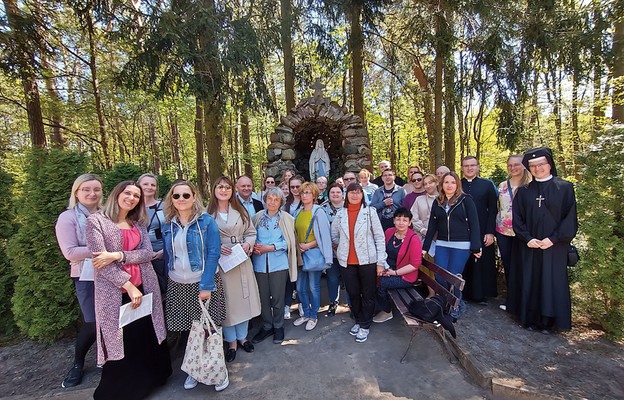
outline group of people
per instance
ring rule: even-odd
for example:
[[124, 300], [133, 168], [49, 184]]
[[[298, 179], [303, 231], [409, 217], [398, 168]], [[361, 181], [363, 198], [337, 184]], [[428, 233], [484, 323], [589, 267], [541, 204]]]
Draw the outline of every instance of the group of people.
[[[146, 173], [137, 180], [120, 182], [111, 192], [103, 205], [102, 181], [94, 174], [83, 174], [74, 181], [67, 210], [59, 216], [56, 228], [59, 245], [69, 263], [84, 321], [76, 340], [75, 360], [62, 385], [67, 388], [81, 383], [85, 356], [90, 347], [97, 341], [98, 364], [104, 367], [94, 398], [144, 398], [156, 387], [165, 383], [172, 371], [166, 336], [174, 331], [184, 343], [193, 322], [201, 317], [201, 301], [206, 301], [213, 322], [223, 327], [226, 362], [235, 361], [237, 349], [252, 353], [256, 344], [270, 337], [276, 344], [285, 340], [284, 321], [291, 318], [292, 299], [299, 298], [298, 317], [292, 323], [309, 331], [316, 328], [321, 304], [321, 277], [326, 274], [329, 305], [325, 315], [331, 318], [337, 311], [342, 281], [354, 323], [348, 331], [360, 343], [367, 341], [373, 322], [381, 323], [393, 318], [387, 290], [415, 284], [423, 257], [431, 257], [438, 265], [467, 279], [466, 289], [456, 295], [480, 303], [497, 296], [494, 242], [498, 242], [508, 287], [506, 310], [515, 314], [525, 327], [551, 330], [571, 328], [569, 291], [564, 258], [577, 229], [573, 185], [557, 177], [550, 149], [540, 148], [508, 159], [509, 178], [496, 189], [491, 181], [479, 177], [479, 162], [474, 156], [462, 159], [462, 178], [442, 165], [434, 174], [425, 174], [419, 167], [409, 167], [407, 182], [401, 183], [387, 160], [380, 163], [380, 176], [373, 181], [368, 170], [345, 172], [339, 180], [328, 185], [327, 176], [319, 176], [312, 183], [288, 169], [281, 178], [266, 176], [262, 190], [254, 194], [252, 180], [244, 175], [233, 181], [224, 175], [214, 182], [207, 208], [197, 188], [189, 181], [176, 181], [162, 201], [158, 199], [158, 177]], [[147, 294], [152, 294], [152, 313], [119, 329], [120, 305], [138, 308]], [[218, 259], [241, 249], [248, 256], [239, 264], [224, 271]], [[258, 315], [263, 323], [258, 332], [248, 340], [249, 321]], [[183, 387], [193, 389], [198, 382], [189, 375]], [[450, 311], [458, 319], [465, 308], [463, 300], [460, 307]], [[222, 391], [229, 385], [228, 377], [214, 388]]]

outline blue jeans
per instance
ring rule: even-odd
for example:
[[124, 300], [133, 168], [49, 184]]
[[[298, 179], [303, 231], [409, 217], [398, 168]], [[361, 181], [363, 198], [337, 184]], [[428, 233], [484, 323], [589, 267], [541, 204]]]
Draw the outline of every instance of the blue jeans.
[[[449, 247], [437, 246], [436, 250], [435, 263], [444, 268], [451, 273], [455, 274], [455, 275], [463, 273], [466, 263], [471, 254], [470, 250], [466, 250], [450, 248]], [[454, 294], [461, 300], [462, 295], [459, 289], [455, 288]], [[449, 284], [441, 280], [436, 279], [442, 284], [449, 288]], [[464, 307], [463, 301], [461, 301], [460, 310]], [[454, 315], [451, 311], [451, 315], [457, 319], [458, 315]]]
[[317, 319], [317, 314], [320, 307], [320, 300], [321, 296], [320, 291], [320, 283], [322, 271], [303, 271], [303, 269], [299, 268], [298, 273], [298, 277], [296, 282], [297, 292], [303, 308], [304, 317], [312, 319]]
[[330, 303], [338, 303], [339, 299], [340, 277], [340, 266], [337, 259], [334, 257], [332, 267], [326, 271], [327, 277], [327, 282], [328, 296]]
[[379, 285], [377, 289], [377, 297], [376, 312], [383, 310], [385, 312], [391, 312], [391, 305], [388, 299], [388, 289], [404, 288], [411, 287], [413, 284], [404, 280], [404, 279], [399, 276], [383, 276], [379, 278]]
[[248, 332], [248, 325], [249, 321], [245, 321], [240, 323], [233, 326], [223, 326], [223, 340], [231, 343], [237, 340], [244, 342], [246, 339]]

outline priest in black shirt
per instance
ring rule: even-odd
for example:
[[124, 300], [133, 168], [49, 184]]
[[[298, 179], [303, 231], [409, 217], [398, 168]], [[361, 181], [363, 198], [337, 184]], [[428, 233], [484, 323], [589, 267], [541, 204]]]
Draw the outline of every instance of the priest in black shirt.
[[480, 235], [483, 245], [481, 258], [470, 257], [465, 267], [463, 277], [466, 283], [463, 293], [464, 298], [486, 305], [488, 297], [497, 297], [497, 273], [494, 242], [495, 238], [495, 229], [496, 215], [498, 211], [496, 189], [492, 181], [478, 176], [480, 169], [478, 159], [472, 156], [462, 158], [462, 189], [467, 195], [471, 196], [476, 206], [479, 219]]
[[511, 276], [521, 280], [510, 288], [507, 310], [517, 315], [524, 327], [542, 330], [546, 332], [571, 329], [571, 306], [570, 291], [567, 272], [567, 256], [571, 241], [576, 235], [578, 227], [574, 189], [573, 184], [558, 177], [550, 148], [543, 147], [528, 151], [523, 158], [523, 163], [535, 178], [528, 186], [518, 188], [513, 207], [513, 228], [521, 244], [518, 257], [514, 257], [511, 267]]

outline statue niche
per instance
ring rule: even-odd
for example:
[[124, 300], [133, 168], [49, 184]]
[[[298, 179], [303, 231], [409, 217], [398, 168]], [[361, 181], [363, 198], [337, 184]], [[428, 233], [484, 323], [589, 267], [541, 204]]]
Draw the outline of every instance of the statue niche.
[[[329, 168], [324, 171], [330, 182], [347, 171], [357, 172], [363, 168], [372, 170], [371, 149], [367, 130], [363, 126], [360, 118], [351, 114], [343, 107], [323, 96], [322, 91], [323, 86], [317, 78], [314, 86], [314, 96], [303, 100], [285, 116], [281, 116], [281, 122], [276, 128], [270, 139], [271, 143], [267, 150], [267, 175], [278, 176], [287, 168], [293, 168], [307, 180], [315, 180], [318, 173], [318, 160], [317, 155], [322, 153], [316, 149], [320, 139], [329, 160]], [[321, 165], [326, 168], [327, 158]]]

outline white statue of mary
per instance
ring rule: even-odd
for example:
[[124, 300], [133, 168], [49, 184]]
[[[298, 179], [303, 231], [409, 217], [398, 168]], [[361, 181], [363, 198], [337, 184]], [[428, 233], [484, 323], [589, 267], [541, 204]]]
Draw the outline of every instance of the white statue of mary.
[[325, 149], [323, 139], [318, 139], [316, 142], [315, 148], [312, 153], [309, 160], [309, 166], [310, 178], [313, 183], [317, 178], [321, 176], [328, 177], [330, 170], [330, 162], [329, 155]]

